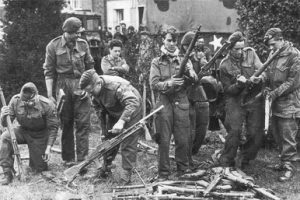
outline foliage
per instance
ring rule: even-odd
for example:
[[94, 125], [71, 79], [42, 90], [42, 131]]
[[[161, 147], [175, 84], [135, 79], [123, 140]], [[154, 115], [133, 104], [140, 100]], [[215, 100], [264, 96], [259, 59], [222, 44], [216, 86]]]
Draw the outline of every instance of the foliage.
[[61, 29], [61, 23], [60, 12], [64, 3], [63, 0], [4, 0], [6, 13], [5, 16], [7, 27], [5, 28], [6, 38], [6, 48], [5, 52], [1, 52], [4, 56], [0, 68], [0, 76], [5, 92], [10, 91], [9, 97], [10, 96], [19, 91], [21, 85], [29, 81], [34, 82], [39, 88], [40, 92], [45, 91], [43, 72], [42, 67], [45, 56], [45, 49], [48, 42], [56, 36], [60, 35]]
[[300, 48], [300, 1], [298, 0], [238, 0], [236, 6], [238, 11], [239, 19], [239, 25], [241, 29], [246, 31], [247, 36], [249, 45], [255, 48], [261, 56], [265, 59], [267, 54], [266, 47], [263, 43], [263, 39], [264, 35], [269, 28], [273, 27], [277, 27], [282, 29], [284, 37], [287, 40], [293, 42], [296, 47]]

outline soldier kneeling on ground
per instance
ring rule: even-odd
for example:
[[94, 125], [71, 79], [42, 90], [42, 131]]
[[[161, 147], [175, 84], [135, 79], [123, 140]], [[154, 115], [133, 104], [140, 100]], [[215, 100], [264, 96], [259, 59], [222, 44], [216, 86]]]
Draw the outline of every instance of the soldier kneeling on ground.
[[[5, 118], [9, 115], [13, 121], [15, 118], [19, 124], [12, 130], [15, 132], [16, 138], [18, 144], [28, 144], [30, 160], [29, 165], [34, 172], [41, 172], [47, 170], [47, 163], [50, 158], [50, 153], [51, 147], [54, 143], [57, 136], [58, 122], [55, 106], [52, 101], [45, 97], [38, 94], [38, 91], [36, 87], [33, 83], [29, 82], [23, 86], [20, 93], [12, 97], [8, 106], [3, 106], [1, 110], [1, 124], [5, 127], [7, 126]], [[0, 166], [3, 168], [4, 176], [0, 181], [0, 185], [7, 185], [11, 183], [13, 178], [13, 170], [14, 160], [13, 156], [14, 152], [11, 140], [10, 132], [6, 131], [1, 135], [0, 146]]]

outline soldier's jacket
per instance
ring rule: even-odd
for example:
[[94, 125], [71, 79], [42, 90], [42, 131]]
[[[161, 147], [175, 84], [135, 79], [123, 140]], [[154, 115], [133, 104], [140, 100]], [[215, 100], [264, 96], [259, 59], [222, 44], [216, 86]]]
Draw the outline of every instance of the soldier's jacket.
[[[184, 57], [178, 56], [177, 56], [171, 59], [166, 56], [167, 55], [162, 55], [162, 56], [154, 58], [152, 61], [151, 65], [150, 74], [150, 79], [149, 77], [150, 84], [153, 90], [159, 92], [159, 93], [163, 93], [170, 89], [174, 86], [170, 86], [167, 81], [173, 76], [178, 74], [180, 67], [180, 63], [182, 62], [183, 58]], [[190, 70], [193, 70], [193, 67], [191, 61], [189, 60], [186, 65], [185, 68], [185, 73], [188, 74]]]
[[[53, 145], [57, 136], [58, 125], [58, 120], [56, 110], [54, 103], [45, 97], [38, 95], [35, 98], [34, 104], [32, 107], [26, 106], [26, 102], [21, 100], [20, 94], [16, 94], [18, 95], [13, 96], [9, 103], [10, 115], [13, 122], [15, 118], [22, 128], [28, 131], [37, 132], [47, 129], [49, 136], [48, 141], [48, 145]], [[1, 118], [1, 122], [3, 126], [7, 126], [6, 125], [4, 118]]]
[[122, 119], [126, 122], [128, 122], [138, 114], [141, 112], [142, 106], [142, 100], [140, 95], [138, 91], [126, 80], [120, 77], [116, 76], [102, 75], [100, 78], [101, 90], [98, 96], [93, 98], [93, 103], [97, 109], [101, 109], [101, 112], [106, 112], [108, 115], [118, 119]]
[[93, 68], [94, 64], [94, 60], [90, 53], [89, 47], [86, 41], [82, 39], [77, 39], [76, 44], [73, 49], [70, 50], [67, 46], [64, 36], [60, 36], [50, 41], [46, 48], [46, 55], [45, 62], [43, 66], [44, 71], [45, 79], [52, 79], [58, 74], [62, 74], [72, 76], [76, 78], [80, 78], [81, 74], [86, 70]]
[[[104, 57], [103, 56], [101, 63], [101, 67], [104, 75], [108, 75], [119, 76], [121, 75], [129, 72], [129, 67], [126, 62], [125, 59], [120, 57], [116, 58], [112, 58], [112, 56], [108, 55]], [[114, 67], [114, 70], [111, 68]]]
[[272, 114], [281, 117], [288, 118], [295, 117], [300, 118], [300, 54], [299, 50], [292, 46], [292, 44], [288, 42], [285, 42], [283, 47], [284, 51], [279, 54], [271, 63], [267, 70], [265, 74], [266, 81], [268, 86], [274, 91], [275, 95], [275, 99], [272, 105]]
[[256, 70], [262, 66], [262, 64], [256, 53], [254, 49], [250, 47], [245, 47], [243, 50], [243, 56], [242, 61], [235, 60], [233, 57], [228, 54], [221, 62], [220, 65], [220, 81], [221, 81], [224, 88], [224, 94], [228, 97], [235, 97], [233, 98], [239, 97], [242, 90], [243, 90], [243, 86], [242, 85], [237, 83], [237, 78], [240, 74], [244, 76], [248, 79], [254, 74], [255, 70]]

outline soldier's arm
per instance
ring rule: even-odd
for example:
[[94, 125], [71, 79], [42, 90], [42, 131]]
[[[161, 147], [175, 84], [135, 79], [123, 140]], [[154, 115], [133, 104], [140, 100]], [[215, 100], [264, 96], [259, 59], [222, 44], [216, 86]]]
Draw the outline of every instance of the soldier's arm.
[[57, 135], [58, 128], [59, 124], [58, 120], [57, 113], [54, 103], [52, 101], [48, 101], [46, 106], [45, 107], [45, 115], [47, 127], [48, 133], [49, 136], [47, 145], [52, 147], [56, 139]]
[[124, 107], [124, 110], [119, 120], [123, 120], [124, 122], [128, 122], [131, 120], [132, 116], [141, 106], [141, 100], [139, 96], [135, 94], [132, 90], [132, 86], [128, 85], [122, 85], [117, 89], [116, 96], [117, 98]]
[[43, 65], [45, 80], [46, 84], [47, 94], [48, 98], [53, 98], [53, 80], [56, 73], [56, 68], [55, 70], [56, 64], [56, 57], [55, 50], [52, 44], [53, 43], [49, 43], [46, 48], [46, 50], [45, 61]]
[[85, 65], [85, 69], [87, 70], [92, 69], [94, 68], [94, 64], [95, 62], [90, 52], [89, 46], [87, 42], [86, 41], [82, 41], [85, 42], [86, 50], [86, 54], [84, 59]]
[[288, 68], [287, 70], [289, 70], [288, 75], [287, 79], [278, 87], [273, 91], [274, 95], [275, 95], [274, 98], [287, 94], [294, 91], [295, 90], [300, 88], [300, 57], [298, 56], [294, 56], [291, 61], [292, 65], [291, 64], [290, 71]]
[[129, 72], [129, 67], [126, 62], [125, 59], [121, 58], [121, 61], [120, 66], [115, 66], [114, 69], [115, 70], [121, 73], [125, 74]]
[[[11, 119], [12, 123], [15, 118], [16, 116], [16, 111], [15, 111], [17, 99], [18, 98], [15, 94], [15, 96], [13, 96], [8, 105], [9, 111], [9, 115]], [[1, 124], [3, 127], [7, 127], [6, 118], [5, 116], [2, 116], [2, 111], [1, 113], [1, 117], [0, 115], [1, 120]]]
[[163, 78], [158, 67], [158, 61], [155, 59], [153, 59], [151, 64], [149, 80], [149, 83], [151, 87], [154, 91], [164, 92], [170, 89], [171, 89], [172, 85], [171, 87], [168, 83], [168, 79], [164, 80], [161, 79]]
[[104, 56], [101, 62], [101, 68], [103, 72], [103, 74], [108, 75], [118, 75], [118, 73], [114, 70], [112, 70], [112, 66], [113, 67], [111, 63], [109, 61], [107, 57], [106, 55], [105, 58]]
[[240, 83], [237, 82], [236, 77], [232, 76], [234, 75], [229, 74], [227, 70], [226, 69], [225, 64], [222, 62], [220, 66], [220, 80], [222, 84], [224, 89], [224, 93], [227, 94], [232, 95], [236, 95], [240, 93], [244, 87], [244, 85]]

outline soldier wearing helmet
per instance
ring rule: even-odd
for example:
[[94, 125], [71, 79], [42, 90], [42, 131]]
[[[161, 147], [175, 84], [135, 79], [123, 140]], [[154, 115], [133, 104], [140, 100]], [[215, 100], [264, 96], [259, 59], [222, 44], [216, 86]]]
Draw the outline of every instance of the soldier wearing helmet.
[[[18, 144], [28, 144], [30, 159], [29, 166], [36, 172], [41, 172], [47, 170], [47, 163], [50, 158], [50, 151], [51, 147], [54, 143], [57, 136], [58, 124], [57, 116], [55, 106], [53, 102], [45, 97], [39, 95], [36, 87], [33, 83], [29, 82], [22, 87], [20, 94], [13, 96], [8, 105], [1, 108], [1, 122], [4, 127], [7, 125], [5, 119], [9, 115], [12, 120], [16, 119], [18, 123], [14, 130]], [[4, 176], [2, 180], [0, 180], [0, 184], [5, 185], [11, 183], [13, 176], [12, 171], [13, 173], [14, 160], [13, 155], [14, 151], [11, 142], [11, 135], [6, 131], [1, 135], [0, 146], [0, 166], [3, 168]]]
[[88, 153], [88, 138], [90, 127], [90, 109], [91, 103], [89, 98], [87, 95], [83, 95], [82, 90], [79, 89], [79, 79], [83, 72], [94, 67], [94, 61], [90, 53], [89, 47], [86, 41], [79, 38], [82, 27], [81, 21], [75, 17], [70, 17], [63, 22], [62, 30], [65, 32], [60, 36], [50, 41], [46, 48], [46, 58], [43, 66], [48, 98], [55, 102], [55, 100], [53, 96], [54, 88], [53, 80], [56, 80], [56, 94], [58, 94], [59, 89], [63, 89], [66, 95], [66, 100], [61, 114], [62, 126], [62, 159], [68, 164], [75, 160], [74, 141], [74, 126], [76, 126], [75, 135], [76, 138], [77, 160], [82, 161]]
[[[114, 137], [124, 129], [128, 128], [139, 121], [142, 116], [142, 100], [138, 91], [126, 80], [120, 77], [107, 75], [98, 76], [94, 70], [89, 70], [84, 72], [80, 80], [80, 88], [90, 93], [93, 97], [93, 103], [99, 117], [101, 124], [101, 126], [105, 139], [110, 139]], [[127, 183], [131, 182], [131, 174], [137, 158], [137, 142], [140, 134], [137, 132], [124, 140], [120, 145], [122, 158], [122, 162], [121, 183]], [[104, 156], [104, 162], [99, 174], [101, 178], [106, 178], [111, 172], [111, 167], [119, 148], [116, 148]], [[108, 116], [108, 122], [103, 122], [106, 118]], [[108, 130], [112, 129], [110, 134]]]
[[[263, 105], [262, 98], [245, 106], [242, 106], [242, 102], [241, 93], [246, 86], [246, 82], [262, 64], [254, 49], [250, 47], [245, 47], [245, 38], [241, 32], [235, 32], [228, 39], [231, 44], [227, 56], [221, 61], [220, 68], [220, 79], [224, 87], [225, 103], [225, 108], [226, 116], [224, 125], [228, 133], [225, 144], [219, 159], [219, 163], [224, 166], [235, 166], [235, 164], [239, 165], [243, 168], [249, 164], [249, 161], [255, 159], [262, 142], [263, 136]], [[243, 125], [245, 122], [246, 140], [242, 145], [240, 140], [243, 130]], [[240, 163], [235, 163], [235, 159], [239, 146], [241, 146], [241, 154], [239, 158]], [[249, 81], [256, 82], [252, 77]]]

